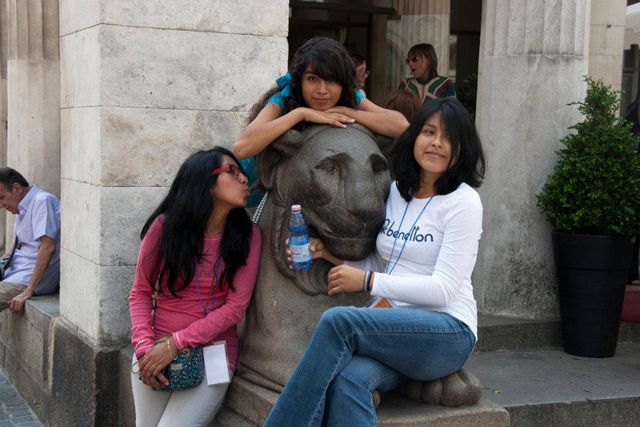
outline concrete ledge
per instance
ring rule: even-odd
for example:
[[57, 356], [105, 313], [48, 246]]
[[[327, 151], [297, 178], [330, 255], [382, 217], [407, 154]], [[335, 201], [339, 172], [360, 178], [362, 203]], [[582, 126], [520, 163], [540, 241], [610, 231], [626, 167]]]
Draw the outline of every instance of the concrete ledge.
[[[477, 404], [458, 408], [449, 408], [418, 403], [394, 394], [383, 395], [382, 403], [378, 409], [379, 426], [390, 427], [416, 427], [425, 425], [441, 427], [463, 426], [509, 426], [509, 415], [506, 410], [484, 399]], [[263, 388], [238, 377], [234, 377], [225, 401], [225, 406], [235, 412], [241, 415], [256, 425], [261, 425], [278, 397], [278, 393]]]
[[[480, 313], [478, 317], [478, 331], [479, 339], [475, 349], [477, 351], [518, 350], [535, 349], [557, 347], [562, 347], [561, 324], [559, 319], [524, 319]], [[640, 322], [620, 322], [618, 343], [640, 342]]]
[[0, 363], [7, 374], [40, 419], [47, 425], [55, 426], [118, 425], [119, 410], [118, 405], [119, 382], [117, 358], [120, 348], [98, 348], [74, 326], [60, 316], [58, 294], [33, 298], [27, 302], [23, 317], [6, 310], [0, 314]]
[[514, 350], [532, 348], [561, 346], [561, 327], [559, 319], [523, 319], [479, 313], [478, 318], [478, 341], [475, 351], [493, 351], [507, 349]]
[[58, 294], [35, 297], [26, 302], [24, 316], [19, 316], [5, 309], [0, 315], [0, 364], [23, 397], [27, 401], [39, 418], [45, 420], [49, 413], [51, 400], [53, 329], [53, 323], [60, 316]]

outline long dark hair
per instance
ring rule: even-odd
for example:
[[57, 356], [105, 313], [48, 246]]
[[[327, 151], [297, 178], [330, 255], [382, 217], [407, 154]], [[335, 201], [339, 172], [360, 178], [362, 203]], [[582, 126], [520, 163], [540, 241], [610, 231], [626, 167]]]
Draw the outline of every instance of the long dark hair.
[[411, 47], [408, 52], [407, 56], [410, 58], [413, 56], [425, 56], [429, 63], [429, 71], [427, 76], [427, 80], [430, 80], [438, 76], [438, 62], [437, 55], [435, 49], [432, 44], [421, 43]]
[[[155, 273], [160, 274], [160, 284], [165, 283], [170, 293], [177, 297], [177, 292], [183, 289], [193, 280], [196, 263], [202, 258], [205, 233], [208, 220], [214, 204], [210, 189], [217, 184], [217, 176], [210, 176], [211, 171], [221, 166], [225, 154], [238, 163], [233, 153], [222, 147], [214, 147], [213, 149], [196, 152], [187, 158], [181, 166], [165, 198], [147, 220], [142, 229], [141, 238], [145, 236], [152, 223], [162, 215], [163, 229], [159, 248], [162, 270], [158, 264]], [[240, 207], [233, 209], [229, 212], [223, 233], [219, 257], [215, 264], [214, 276], [217, 280], [216, 286], [221, 286], [225, 281], [232, 290], [234, 276], [239, 267], [245, 264], [248, 255], [252, 229], [252, 224], [244, 208]], [[219, 268], [224, 262], [224, 270], [219, 275]], [[182, 286], [176, 289], [178, 280], [182, 281]]]
[[473, 187], [479, 187], [483, 180], [485, 169], [485, 161], [479, 136], [472, 120], [464, 106], [456, 98], [442, 98], [430, 101], [422, 106], [413, 119], [405, 132], [399, 138], [393, 151], [393, 170], [397, 179], [399, 192], [406, 201], [411, 201], [413, 192], [419, 189], [421, 168], [415, 159], [414, 148], [416, 139], [428, 119], [436, 113], [440, 113], [441, 125], [451, 144], [452, 162], [449, 168], [438, 179], [435, 184], [436, 195], [444, 195], [453, 192], [463, 182]]
[[[337, 41], [327, 37], [314, 37], [303, 44], [295, 53], [290, 67], [291, 79], [291, 95], [285, 98], [285, 107], [283, 115], [296, 108], [307, 106], [302, 95], [302, 76], [309, 66], [314, 74], [325, 80], [338, 83], [342, 86], [342, 92], [337, 105], [355, 108], [356, 104], [355, 91], [356, 87], [355, 64], [348, 51]], [[251, 109], [247, 123], [251, 123], [267, 103], [270, 97], [281, 90], [276, 86], [267, 91], [263, 96]]]

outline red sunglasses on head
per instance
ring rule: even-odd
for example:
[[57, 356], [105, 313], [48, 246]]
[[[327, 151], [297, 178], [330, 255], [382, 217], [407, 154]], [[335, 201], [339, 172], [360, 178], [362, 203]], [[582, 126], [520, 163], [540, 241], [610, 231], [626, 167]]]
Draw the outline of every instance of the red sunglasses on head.
[[242, 175], [246, 178], [248, 178], [247, 174], [235, 164], [226, 164], [214, 170], [210, 173], [210, 176], [213, 176], [218, 175], [222, 173], [227, 172], [231, 174], [236, 178], [237, 178], [241, 175]]

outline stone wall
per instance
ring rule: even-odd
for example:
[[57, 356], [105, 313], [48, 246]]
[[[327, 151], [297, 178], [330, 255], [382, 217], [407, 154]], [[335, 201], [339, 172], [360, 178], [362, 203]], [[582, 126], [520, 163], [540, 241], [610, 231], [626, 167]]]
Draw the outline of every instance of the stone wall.
[[588, 72], [590, 76], [599, 79], [619, 90], [621, 89], [626, 11], [627, 0], [591, 0], [591, 15], [589, 33], [589, 63]]
[[[2, 129], [0, 133], [0, 157], [2, 162], [20, 171], [28, 181], [56, 195], [60, 195], [60, 152], [59, 91], [58, 8], [58, 0], [6, 0], [0, 7], [1, 43], [1, 66]], [[11, 243], [14, 219], [13, 215], [6, 215], [7, 241]]]
[[288, 2], [283, 0], [266, 2], [256, 0], [230, 3], [222, 0], [156, 2], [120, 0], [61, 0], [60, 9], [62, 176], [63, 219], [61, 313], [99, 345], [126, 342], [130, 330], [127, 299], [136, 261], [140, 230], [146, 218], [161, 199], [183, 159], [193, 151], [233, 142], [252, 103], [286, 70], [287, 50]]

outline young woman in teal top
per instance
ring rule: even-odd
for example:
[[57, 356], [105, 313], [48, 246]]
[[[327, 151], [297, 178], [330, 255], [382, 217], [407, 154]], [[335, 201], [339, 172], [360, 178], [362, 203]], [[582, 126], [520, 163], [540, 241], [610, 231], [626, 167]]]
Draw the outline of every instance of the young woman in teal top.
[[382, 108], [373, 103], [356, 90], [355, 66], [347, 50], [335, 40], [325, 37], [317, 37], [309, 40], [297, 50], [288, 73], [277, 80], [277, 86], [268, 91], [258, 103], [253, 107], [248, 124], [241, 132], [233, 147], [233, 151], [240, 160], [257, 155], [276, 139], [290, 129], [302, 126], [308, 122], [342, 127], [357, 122], [380, 134], [396, 138], [408, 127], [408, 122], [400, 113]]

